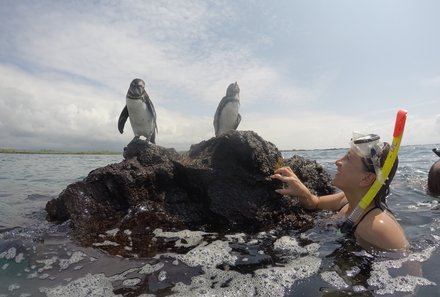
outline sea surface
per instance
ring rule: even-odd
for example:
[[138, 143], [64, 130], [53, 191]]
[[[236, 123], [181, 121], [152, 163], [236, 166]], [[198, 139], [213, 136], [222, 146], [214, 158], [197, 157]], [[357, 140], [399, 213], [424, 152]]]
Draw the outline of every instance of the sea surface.
[[[86, 177], [91, 170], [122, 161], [122, 155], [55, 155], [33, 154], [0, 154], [0, 296], [235, 296], [440, 296], [440, 206], [438, 200], [425, 194], [429, 167], [439, 158], [430, 150], [438, 145], [401, 146], [399, 168], [392, 184], [388, 204], [404, 229], [411, 246], [411, 251], [407, 256], [396, 258], [389, 255], [371, 255], [338, 233], [330, 212], [317, 212], [315, 226], [303, 233], [293, 232], [278, 238], [275, 232], [263, 232], [256, 234], [208, 234], [200, 231], [164, 232], [157, 230], [157, 236], [166, 238], [187, 248], [185, 253], [170, 252], [150, 258], [133, 257], [129, 259], [106, 254], [100, 247], [82, 247], [70, 236], [68, 223], [58, 225], [45, 221], [45, 204], [69, 185]], [[286, 159], [295, 154], [317, 161], [332, 175], [336, 172], [334, 162], [345, 153], [345, 149], [282, 152]], [[121, 230], [106, 230], [107, 235]], [[129, 230], [123, 231], [130, 237]]]

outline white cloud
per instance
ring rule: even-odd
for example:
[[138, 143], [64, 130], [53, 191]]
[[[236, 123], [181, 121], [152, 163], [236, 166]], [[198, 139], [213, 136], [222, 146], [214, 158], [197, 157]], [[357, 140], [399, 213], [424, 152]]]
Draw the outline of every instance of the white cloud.
[[[212, 118], [218, 103], [231, 82], [238, 81], [241, 89], [241, 104], [242, 122], [239, 129], [253, 130], [282, 148], [306, 148], [345, 147], [352, 130], [368, 130], [385, 136], [391, 133], [395, 109], [380, 113], [372, 106], [362, 103], [357, 111], [348, 116], [338, 110], [344, 103], [334, 99], [332, 110], [319, 106], [321, 102], [342, 93], [344, 98], [357, 97], [334, 89], [335, 85], [345, 79], [344, 72], [337, 69], [327, 69], [325, 65], [314, 65], [316, 72], [298, 69], [295, 73], [305, 72], [310, 78], [305, 82], [287, 70], [291, 65], [272, 63], [261, 54], [259, 46], [277, 47], [267, 27], [282, 32], [283, 28], [277, 25], [287, 21], [274, 18], [270, 9], [263, 13], [267, 18], [255, 20], [252, 27], [242, 27], [251, 19], [240, 10], [242, 3], [217, 1], [197, 1], [185, 2], [177, 1], [125, 1], [112, 3], [96, 1], [54, 2], [8, 2], [9, 7], [1, 12], [0, 41], [1, 61], [8, 61], [0, 65], [0, 105], [0, 128], [1, 146], [47, 148], [80, 146], [92, 149], [120, 148], [133, 138], [129, 126], [121, 136], [117, 130], [117, 119], [125, 103], [125, 95], [131, 80], [136, 77], [144, 79], [158, 115], [159, 133], [157, 137], [158, 144], [184, 149], [191, 144], [213, 136]], [[438, 125], [434, 125], [433, 119], [415, 115], [414, 120], [407, 123], [408, 141], [423, 143], [438, 136]], [[296, 51], [288, 54], [298, 60]], [[416, 122], [424, 131], [411, 126]], [[247, 8], [249, 13], [254, 12], [255, 6]], [[289, 34], [296, 34], [292, 27], [288, 29]]]
[[108, 128], [112, 125], [116, 128], [113, 117], [118, 106], [111, 93], [90, 86], [77, 84], [63, 80], [39, 78], [28, 74], [20, 70], [9, 67], [0, 66], [0, 72], [4, 79], [0, 83], [0, 96], [2, 127], [0, 131], [2, 138], [6, 143], [10, 138], [10, 144], [17, 148], [23, 143], [28, 145], [32, 142], [43, 147], [47, 147], [46, 140], [53, 139], [58, 139], [60, 145], [70, 146], [69, 139], [75, 139], [83, 137], [84, 146], [90, 139], [103, 140], [111, 138]]
[[6, 100], [15, 102], [2, 110], [2, 135], [14, 146], [25, 144], [34, 146], [63, 145], [69, 146], [81, 139], [92, 146], [94, 142], [119, 144], [130, 139], [131, 132], [128, 128], [123, 136], [115, 135], [117, 118], [125, 102], [125, 93], [132, 78], [141, 77], [147, 82], [147, 90], [152, 98], [158, 113], [159, 134], [156, 140], [170, 146], [187, 146], [211, 136], [213, 114], [229, 83], [238, 80], [247, 104], [265, 104], [310, 98], [308, 91], [290, 86], [279, 75], [275, 69], [261, 64], [246, 45], [221, 36], [211, 29], [216, 26], [232, 26], [224, 21], [235, 13], [219, 1], [215, 10], [202, 1], [183, 5], [179, 1], [154, 4], [134, 2], [117, 4], [126, 6], [114, 8], [103, 5], [92, 7], [85, 1], [84, 6], [62, 7], [58, 4], [48, 11], [44, 5], [29, 7], [17, 5], [23, 20], [23, 26], [19, 26], [20, 33], [11, 37], [19, 57], [27, 66], [21, 69], [3, 65], [0, 70], [6, 79], [1, 82], [2, 103], [7, 105]]
[[357, 122], [359, 126], [362, 124], [360, 119], [320, 113], [298, 112], [293, 109], [288, 112], [276, 116], [264, 114], [257, 114], [247, 115], [243, 122], [241, 129], [248, 130], [253, 130], [265, 139], [273, 143], [280, 149], [303, 149], [326, 148], [339, 148], [347, 147], [352, 130], [353, 122]]
[[[265, 139], [274, 143], [279, 149], [305, 149], [328, 148], [343, 148], [347, 147], [353, 131], [378, 134], [382, 140], [391, 143], [393, 136], [395, 117], [397, 110], [387, 111], [382, 111], [387, 115], [383, 117], [377, 117], [375, 112], [366, 113], [363, 115], [358, 115], [347, 116], [320, 111], [310, 112], [298, 112], [292, 109], [275, 116], [266, 114], [248, 114], [242, 119], [242, 123], [239, 128], [243, 130], [253, 130]], [[426, 118], [409, 114], [408, 113], [402, 145], [408, 145], [432, 143], [438, 143], [440, 135], [440, 115], [435, 118]]]
[[423, 86], [430, 87], [440, 87], [440, 75], [432, 77], [429, 78], [426, 78], [421, 81], [421, 85]]

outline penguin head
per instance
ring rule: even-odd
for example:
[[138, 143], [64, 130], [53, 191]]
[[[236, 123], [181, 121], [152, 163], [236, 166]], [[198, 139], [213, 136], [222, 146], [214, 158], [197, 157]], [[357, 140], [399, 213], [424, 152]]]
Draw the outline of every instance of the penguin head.
[[226, 96], [228, 97], [232, 97], [238, 95], [240, 91], [240, 89], [237, 82], [233, 83], [231, 83], [228, 87], [226, 92]]
[[131, 98], [138, 98], [142, 96], [145, 91], [145, 83], [142, 79], [136, 78], [131, 83], [128, 91], [127, 96]]

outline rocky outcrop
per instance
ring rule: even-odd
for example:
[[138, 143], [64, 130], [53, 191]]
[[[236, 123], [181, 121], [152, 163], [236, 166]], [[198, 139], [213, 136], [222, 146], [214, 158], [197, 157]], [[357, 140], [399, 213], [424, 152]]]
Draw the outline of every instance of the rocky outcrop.
[[107, 250], [112, 253], [124, 254], [122, 247], [126, 250], [135, 251], [137, 255], [150, 255], [167, 247], [166, 243], [152, 240], [154, 229], [171, 230], [195, 229], [210, 232], [246, 231], [253, 232], [275, 228], [293, 228], [298, 229], [310, 227], [313, 221], [310, 215], [294, 205], [294, 200], [282, 197], [273, 191], [281, 186], [280, 182], [271, 180], [270, 176], [275, 168], [283, 165], [287, 161], [299, 176], [305, 179], [308, 186], [319, 194], [326, 194], [332, 191], [327, 174], [318, 163], [295, 157], [284, 161], [278, 149], [271, 143], [266, 141], [252, 131], [233, 131], [192, 146], [188, 152], [180, 154], [173, 149], [169, 149], [139, 141], [130, 143], [124, 150], [124, 159], [121, 163], [109, 165], [92, 171], [84, 180], [70, 185], [56, 198], [47, 203], [46, 208], [49, 220], [62, 222], [70, 219], [72, 228], [77, 238], [86, 245], [95, 245], [111, 234], [113, 244], [107, 246]]

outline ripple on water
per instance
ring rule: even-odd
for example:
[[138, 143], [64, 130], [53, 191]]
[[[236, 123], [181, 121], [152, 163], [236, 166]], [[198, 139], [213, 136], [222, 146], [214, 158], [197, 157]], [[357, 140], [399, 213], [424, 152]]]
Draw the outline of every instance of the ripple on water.
[[[89, 171], [109, 163], [109, 159], [89, 158], [82, 156], [56, 158], [45, 156], [38, 159], [2, 156], [8, 164], [0, 174], [0, 222], [5, 228], [0, 235], [0, 295], [65, 296], [110, 296], [125, 295], [148, 296], [147, 287], [151, 294], [174, 294], [182, 296], [204, 296], [208, 295], [237, 296], [243, 295], [278, 296], [294, 294], [297, 286], [309, 286], [311, 291], [319, 295], [317, 283], [329, 286], [324, 289], [339, 296], [359, 292], [376, 296], [401, 294], [423, 296], [417, 293], [419, 288], [427, 290], [439, 282], [435, 265], [439, 260], [440, 216], [438, 201], [426, 195], [424, 188], [426, 180], [426, 167], [435, 159], [424, 155], [423, 150], [406, 150], [402, 147], [399, 169], [393, 184], [388, 202], [405, 230], [413, 251], [408, 257], [396, 260], [374, 260], [367, 255], [348, 251], [342, 254], [348, 258], [342, 264], [335, 261], [337, 250], [346, 248], [330, 232], [319, 224], [307, 234], [315, 234], [307, 238], [300, 235], [281, 236], [268, 232], [255, 235], [243, 234], [230, 234], [221, 238], [217, 235], [190, 231], [168, 232], [157, 230], [156, 237], [175, 238], [175, 245], [187, 248], [184, 254], [167, 253], [150, 259], [123, 258], [106, 254], [96, 248], [78, 247], [69, 237], [68, 228], [39, 225], [23, 228], [25, 223], [20, 221], [19, 228], [10, 229], [10, 224], [23, 215], [27, 219], [40, 222], [43, 218], [29, 215], [38, 207], [41, 211], [45, 195], [55, 195], [69, 184], [86, 176]], [[334, 173], [334, 162], [345, 150], [335, 151], [305, 151], [301, 153], [321, 163]], [[249, 269], [237, 269], [251, 262], [255, 254], [270, 260]], [[108, 236], [127, 231], [114, 229], [104, 233]], [[29, 165], [34, 163], [34, 171], [30, 174]], [[113, 162], [119, 162], [121, 157], [115, 157]], [[428, 273], [423, 275], [422, 266]], [[305, 283], [299, 280], [312, 280]]]

